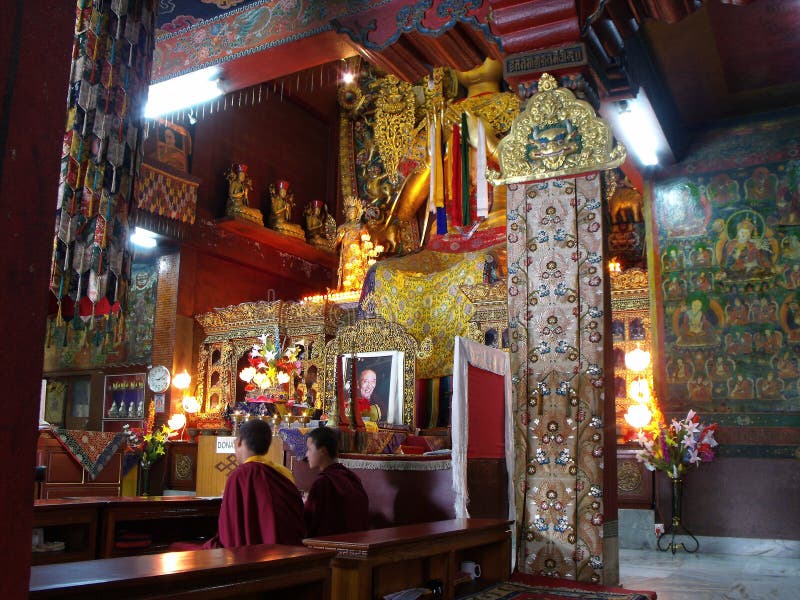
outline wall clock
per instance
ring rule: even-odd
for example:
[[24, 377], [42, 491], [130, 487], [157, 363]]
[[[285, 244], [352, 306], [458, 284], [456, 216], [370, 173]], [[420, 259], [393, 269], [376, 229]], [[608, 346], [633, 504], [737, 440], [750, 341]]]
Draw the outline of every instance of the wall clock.
[[164, 393], [169, 387], [171, 379], [170, 372], [167, 367], [160, 365], [155, 365], [149, 371], [147, 377], [148, 386], [153, 393]]

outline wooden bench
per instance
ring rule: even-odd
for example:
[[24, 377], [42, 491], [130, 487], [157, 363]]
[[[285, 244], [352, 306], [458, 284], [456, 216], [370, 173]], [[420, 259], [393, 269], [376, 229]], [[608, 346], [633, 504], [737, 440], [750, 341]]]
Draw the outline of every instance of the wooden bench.
[[239, 599], [264, 598], [267, 591], [270, 599], [313, 600], [330, 598], [330, 562], [335, 553], [299, 547], [274, 545], [262, 545], [230, 549], [201, 550], [115, 558], [36, 566], [32, 566], [29, 590], [31, 599], [70, 598], [83, 598], [123, 600], [130, 598], [235, 598]]
[[[455, 519], [443, 521], [394, 527], [303, 540], [305, 545], [314, 549], [336, 551], [336, 556], [332, 562], [332, 599], [337, 600], [371, 600], [408, 588], [425, 587], [428, 582], [438, 580], [441, 584], [444, 600], [450, 600], [509, 578], [511, 565], [511, 521], [499, 519]], [[481, 565], [481, 578], [473, 580], [460, 572], [459, 566], [464, 561], [473, 561]]]
[[[34, 552], [32, 565], [154, 553], [166, 551], [171, 542], [211, 537], [216, 534], [221, 498], [170, 497], [150, 496], [146, 497], [88, 497], [72, 499], [38, 500], [34, 504], [33, 528], [42, 528], [45, 542], [64, 541], [64, 550], [52, 552]], [[118, 541], [126, 532], [146, 536], [151, 541], [138, 548], [124, 548]]]

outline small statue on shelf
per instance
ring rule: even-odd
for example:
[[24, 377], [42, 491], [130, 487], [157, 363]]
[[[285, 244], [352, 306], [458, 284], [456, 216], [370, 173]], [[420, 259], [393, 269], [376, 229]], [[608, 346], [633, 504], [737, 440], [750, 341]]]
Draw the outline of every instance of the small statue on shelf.
[[279, 180], [277, 189], [274, 184], [270, 184], [271, 209], [270, 222], [270, 227], [275, 230], [290, 236], [305, 239], [305, 234], [301, 226], [290, 222], [294, 206], [294, 198], [293, 193], [289, 190], [290, 182], [283, 180]]
[[259, 225], [263, 225], [263, 216], [261, 211], [256, 208], [250, 207], [249, 197], [249, 193], [252, 189], [252, 181], [247, 172], [248, 168], [246, 164], [240, 163], [235, 163], [228, 170], [225, 176], [229, 184], [228, 191], [228, 198], [226, 206], [226, 216], [255, 223]]
[[113, 401], [111, 406], [108, 412], [108, 418], [118, 418], [119, 416], [119, 409], [116, 401]]
[[328, 212], [327, 207], [321, 200], [315, 200], [305, 208], [306, 234], [308, 243], [315, 247], [328, 252], [334, 252], [336, 241], [336, 223], [334, 218]]

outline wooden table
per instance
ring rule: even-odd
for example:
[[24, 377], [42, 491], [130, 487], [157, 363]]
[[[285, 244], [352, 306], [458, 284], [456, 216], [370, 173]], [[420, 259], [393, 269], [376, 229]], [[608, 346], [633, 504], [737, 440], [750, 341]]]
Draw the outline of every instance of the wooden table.
[[[511, 521], [499, 519], [454, 519], [445, 521], [401, 526], [304, 540], [304, 544], [310, 548], [336, 551], [336, 557], [332, 562], [332, 597], [336, 600], [372, 600], [407, 588], [422, 587], [431, 580], [441, 580], [444, 599], [449, 600], [509, 578], [511, 563]], [[460, 573], [459, 565], [464, 561], [473, 561], [481, 565], [482, 577], [473, 581]]]
[[267, 591], [270, 599], [305, 600], [330, 599], [330, 574], [329, 563], [334, 554], [301, 547], [270, 545], [261, 545], [238, 548], [177, 552], [32, 567], [29, 591], [32, 599], [57, 598], [90, 598], [122, 600], [129, 598], [229, 598], [246, 599], [264, 598]]

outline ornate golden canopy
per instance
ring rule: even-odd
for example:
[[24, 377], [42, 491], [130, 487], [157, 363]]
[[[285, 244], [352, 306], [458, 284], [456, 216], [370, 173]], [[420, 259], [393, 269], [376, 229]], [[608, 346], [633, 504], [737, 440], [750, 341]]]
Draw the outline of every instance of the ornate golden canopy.
[[525, 108], [513, 122], [510, 133], [500, 141], [498, 148], [500, 171], [488, 170], [489, 180], [495, 185], [539, 180], [594, 171], [601, 171], [616, 167], [623, 163], [626, 157], [626, 149], [620, 144], [615, 145], [609, 126], [595, 114], [594, 108], [586, 102], [576, 99], [570, 90], [558, 87], [556, 80], [546, 72], [539, 80], [539, 91], [527, 101]]

